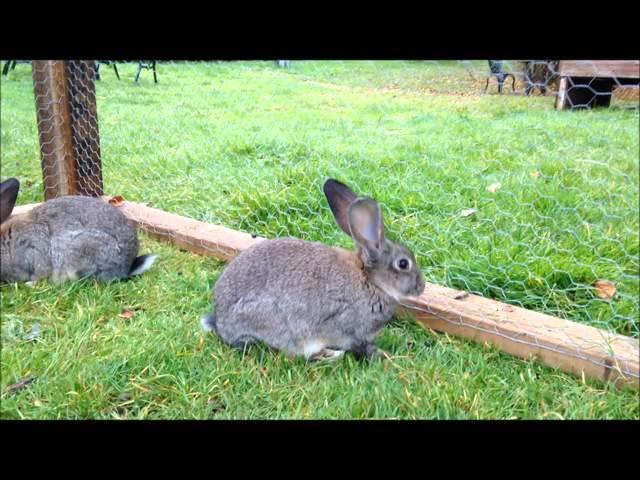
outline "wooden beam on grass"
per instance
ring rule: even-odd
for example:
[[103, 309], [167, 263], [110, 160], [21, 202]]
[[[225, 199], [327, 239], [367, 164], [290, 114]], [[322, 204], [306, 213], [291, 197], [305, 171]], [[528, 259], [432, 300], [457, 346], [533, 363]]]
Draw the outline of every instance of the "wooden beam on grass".
[[[405, 301], [400, 313], [408, 313], [426, 328], [493, 345], [510, 354], [525, 359], [534, 359], [544, 364], [577, 375], [614, 383], [618, 386], [631, 386], [637, 389], [640, 385], [640, 340], [521, 308], [439, 285], [427, 283], [424, 293]], [[124, 201], [118, 208], [141, 229], [188, 251], [229, 260], [255, 243], [264, 239], [226, 228], [172, 214], [137, 203]], [[16, 207], [14, 214], [24, 213], [36, 205]]]
[[[189, 218], [155, 209], [139, 203], [125, 201], [117, 207], [139, 227], [156, 238], [169, 241], [173, 244], [186, 250], [203, 255], [214, 256], [224, 261], [228, 261], [257, 242], [264, 239], [240, 232], [221, 226], [198, 221]], [[109, 197], [104, 197], [107, 201]]]
[[531, 359], [576, 375], [597, 379], [605, 382], [612, 381], [619, 386], [626, 384], [639, 388], [640, 366], [640, 340], [593, 327], [503, 303], [490, 299], [434, 284], [427, 283], [425, 290], [419, 297], [405, 301], [405, 312], [415, 317], [424, 327], [496, 346], [504, 352], [525, 359]]

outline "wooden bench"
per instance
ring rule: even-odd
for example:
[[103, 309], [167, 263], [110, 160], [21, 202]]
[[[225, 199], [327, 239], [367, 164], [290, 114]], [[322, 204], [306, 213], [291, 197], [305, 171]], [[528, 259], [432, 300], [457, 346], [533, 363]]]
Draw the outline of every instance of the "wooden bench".
[[2, 76], [7, 76], [9, 71], [9, 69], [14, 70], [16, 66], [16, 64], [20, 63], [29, 64], [31, 63], [31, 61], [19, 60], [7, 60], [4, 65], [2, 72]]
[[637, 89], [640, 82], [640, 61], [602, 61], [589, 60], [585, 61], [561, 61], [559, 67], [560, 82], [558, 94], [556, 100], [556, 109], [560, 110], [568, 108], [590, 108], [596, 106], [610, 106], [613, 90], [619, 87]]

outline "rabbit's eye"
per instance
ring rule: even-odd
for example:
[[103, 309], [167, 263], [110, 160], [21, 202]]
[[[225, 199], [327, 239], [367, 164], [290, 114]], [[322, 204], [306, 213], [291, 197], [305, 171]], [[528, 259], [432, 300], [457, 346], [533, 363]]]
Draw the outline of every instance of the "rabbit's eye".
[[409, 260], [405, 258], [400, 258], [396, 263], [396, 268], [400, 270], [405, 271], [409, 269], [411, 264]]

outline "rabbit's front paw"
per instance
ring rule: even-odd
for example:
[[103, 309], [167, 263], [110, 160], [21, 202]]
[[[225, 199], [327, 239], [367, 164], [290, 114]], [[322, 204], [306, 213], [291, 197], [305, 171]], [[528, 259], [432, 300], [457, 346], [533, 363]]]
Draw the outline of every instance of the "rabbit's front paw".
[[371, 343], [366, 343], [354, 348], [353, 352], [357, 357], [361, 359], [365, 359], [371, 361], [380, 359], [385, 358], [385, 354], [383, 350], [379, 349], [375, 344]]

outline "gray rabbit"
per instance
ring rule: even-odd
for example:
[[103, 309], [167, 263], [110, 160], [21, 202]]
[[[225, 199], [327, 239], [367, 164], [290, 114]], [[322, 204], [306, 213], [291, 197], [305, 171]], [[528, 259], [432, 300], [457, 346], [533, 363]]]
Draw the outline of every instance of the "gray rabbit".
[[24, 214], [11, 216], [17, 197], [20, 184], [16, 178], [10, 178], [0, 184], [0, 282], [36, 281], [47, 278], [55, 282], [90, 277], [94, 277], [101, 281], [118, 280], [142, 273], [149, 269], [156, 259], [156, 255], [137, 256], [139, 245], [136, 231], [122, 212], [100, 199], [80, 196], [65, 196], [50, 200]]
[[373, 358], [381, 355], [373, 340], [390, 319], [399, 301], [405, 296], [421, 294], [426, 284], [414, 256], [407, 248], [385, 238], [382, 213], [378, 203], [370, 198], [358, 198], [344, 183], [331, 179], [325, 182], [323, 189], [333, 214], [340, 228], [355, 240], [357, 247], [355, 252], [296, 239], [287, 238], [261, 241], [237, 256], [222, 273], [214, 288], [215, 311], [201, 319], [203, 329], [216, 332], [224, 342], [240, 349], [247, 343], [260, 341], [291, 356], [303, 356], [309, 360], [335, 359], [350, 351], [362, 358]]

